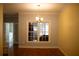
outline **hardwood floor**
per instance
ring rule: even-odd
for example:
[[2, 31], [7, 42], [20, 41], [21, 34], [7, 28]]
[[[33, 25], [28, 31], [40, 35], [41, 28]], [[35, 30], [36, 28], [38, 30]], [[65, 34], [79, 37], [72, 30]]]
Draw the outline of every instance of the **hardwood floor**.
[[57, 48], [14, 48], [14, 56], [64, 56], [64, 54]]

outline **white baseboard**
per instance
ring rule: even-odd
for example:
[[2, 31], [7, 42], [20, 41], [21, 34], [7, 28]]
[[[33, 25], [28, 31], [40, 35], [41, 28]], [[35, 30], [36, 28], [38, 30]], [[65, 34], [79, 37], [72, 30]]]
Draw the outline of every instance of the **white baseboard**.
[[59, 48], [57, 47], [27, 47], [19, 46], [19, 48]]

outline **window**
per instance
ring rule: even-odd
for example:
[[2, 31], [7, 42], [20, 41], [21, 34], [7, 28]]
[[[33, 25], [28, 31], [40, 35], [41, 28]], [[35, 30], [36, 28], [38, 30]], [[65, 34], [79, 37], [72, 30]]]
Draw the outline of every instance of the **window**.
[[39, 23], [34, 23], [36, 22], [33, 23], [29, 22], [28, 27], [29, 27], [28, 30], [28, 41], [35, 41], [33, 42], [42, 41], [48, 41], [48, 37], [49, 39], [48, 34], [48, 23], [41, 23], [43, 22]]

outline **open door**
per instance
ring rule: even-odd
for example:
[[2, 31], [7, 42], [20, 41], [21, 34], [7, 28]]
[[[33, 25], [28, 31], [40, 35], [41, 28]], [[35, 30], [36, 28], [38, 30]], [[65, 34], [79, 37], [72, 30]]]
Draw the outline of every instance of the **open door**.
[[14, 53], [14, 48], [17, 48], [18, 46], [18, 15], [17, 14], [13, 15], [4, 14], [4, 55], [14, 55], [13, 51]]
[[14, 29], [13, 31], [14, 25], [13, 27], [14, 23], [10, 23], [6, 22], [5, 25], [5, 42], [6, 48], [8, 55], [13, 55], [13, 48], [14, 36]]

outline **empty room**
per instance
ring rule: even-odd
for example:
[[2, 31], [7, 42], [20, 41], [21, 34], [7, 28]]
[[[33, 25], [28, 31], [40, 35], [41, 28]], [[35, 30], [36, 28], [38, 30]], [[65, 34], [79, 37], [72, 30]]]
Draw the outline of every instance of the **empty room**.
[[3, 56], [79, 56], [79, 4], [77, 3], [2, 3], [4, 4], [0, 4], [0, 55]]

